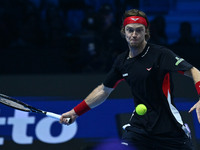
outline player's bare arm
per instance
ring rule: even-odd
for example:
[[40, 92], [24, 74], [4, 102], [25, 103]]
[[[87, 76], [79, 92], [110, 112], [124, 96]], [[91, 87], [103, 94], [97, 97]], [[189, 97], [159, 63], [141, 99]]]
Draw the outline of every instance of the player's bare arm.
[[102, 84], [100, 85], [96, 88], [87, 96], [85, 100], [89, 107], [92, 108], [93, 108], [99, 105], [104, 102], [113, 90], [113, 88], [110, 88], [106, 87]]
[[[68, 125], [74, 122], [79, 115], [81, 115], [78, 113], [77, 115], [77, 111], [74, 110], [78, 109], [78, 111], [80, 111], [79, 109], [88, 109], [88, 110], [93, 108], [99, 105], [104, 102], [113, 90], [113, 88], [110, 88], [106, 87], [102, 84], [100, 85], [93, 90], [85, 99], [85, 100], [78, 105], [77, 106], [71, 110], [67, 112], [62, 114], [60, 121], [61, 123], [68, 124]], [[69, 118], [71, 119], [70, 122], [69, 122], [65, 119]], [[78, 106], [78, 108], [76, 107]]]
[[[196, 68], [194, 67], [184, 73], [186, 75], [192, 78], [193, 80], [198, 93], [199, 95], [199, 90], [197, 89], [200, 89], [200, 83], [199, 85], [200, 81], [200, 71]], [[199, 99], [197, 103], [188, 111], [191, 112], [196, 109], [197, 117], [200, 124], [200, 96]]]

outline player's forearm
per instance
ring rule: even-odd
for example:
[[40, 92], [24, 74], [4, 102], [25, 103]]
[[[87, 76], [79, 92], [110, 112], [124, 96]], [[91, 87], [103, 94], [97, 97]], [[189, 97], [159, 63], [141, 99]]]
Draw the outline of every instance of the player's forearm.
[[199, 123], [200, 123], [200, 71], [194, 67], [193, 68], [186, 72], [184, 73], [189, 76], [193, 79], [195, 86], [195, 87], [197, 91], [199, 98], [198, 102], [189, 110], [189, 113], [196, 109], [196, 112]]
[[112, 90], [111, 90], [107, 88], [102, 84], [100, 85], [96, 88], [86, 97], [85, 101], [91, 109], [92, 108], [93, 108], [99, 105], [105, 101], [110, 94]]
[[85, 113], [91, 109], [99, 105], [105, 101], [106, 99], [110, 94], [113, 89], [111, 88], [106, 87], [102, 84], [103, 85], [100, 85], [96, 88], [87, 96], [85, 100], [80, 103], [73, 109], [75, 113], [79, 116]]
[[193, 67], [194, 68], [189, 69], [191, 70], [185, 71], [184, 75], [185, 75], [192, 78], [195, 84], [200, 81], [200, 72], [197, 68]]
[[185, 75], [191, 77], [193, 79], [195, 86], [196, 89], [199, 96], [200, 98], [200, 71], [196, 68], [194, 67], [184, 73]]
[[[68, 125], [74, 122], [78, 116], [80, 116], [88, 111], [93, 108], [99, 105], [105, 101], [108, 96], [109, 96], [113, 89], [114, 88], [110, 88], [106, 87], [102, 84], [103, 85], [100, 85], [96, 88], [87, 96], [85, 100], [84, 100], [72, 109], [72, 110], [62, 114], [61, 119], [60, 117], [60, 122]], [[65, 118], [70, 118], [70, 121], [69, 121]]]

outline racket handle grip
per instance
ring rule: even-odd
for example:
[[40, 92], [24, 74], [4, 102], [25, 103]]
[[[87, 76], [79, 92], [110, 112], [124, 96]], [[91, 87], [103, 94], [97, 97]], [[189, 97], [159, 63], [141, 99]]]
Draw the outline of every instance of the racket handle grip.
[[50, 112], [46, 112], [46, 115], [49, 117], [54, 118], [58, 120], [60, 120], [61, 115], [54, 113]]
[[[46, 112], [46, 114], [47, 116], [55, 119], [60, 120], [61, 116], [61, 115], [54, 113], [50, 112]], [[66, 118], [68, 122], [70, 122], [70, 118]]]

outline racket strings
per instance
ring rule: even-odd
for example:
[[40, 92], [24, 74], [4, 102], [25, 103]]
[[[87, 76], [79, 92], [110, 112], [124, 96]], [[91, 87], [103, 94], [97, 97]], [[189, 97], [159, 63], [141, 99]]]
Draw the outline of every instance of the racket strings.
[[11, 100], [6, 99], [1, 97], [0, 100], [0, 102], [4, 104], [12, 107], [17, 108], [21, 110], [28, 111], [30, 111], [30, 109], [21, 104]]
[[0, 94], [0, 103], [1, 103], [14, 108], [17, 109], [24, 111], [37, 113], [41, 113], [45, 114], [45, 111], [43, 111], [34, 107], [31, 106], [23, 102], [8, 96], [4, 95], [5, 94]]
[[25, 111], [29, 111], [31, 110], [27, 107], [26, 106], [28, 105], [20, 101], [14, 99], [10, 97], [3, 94], [0, 94], [0, 103], [1, 103], [14, 108]]

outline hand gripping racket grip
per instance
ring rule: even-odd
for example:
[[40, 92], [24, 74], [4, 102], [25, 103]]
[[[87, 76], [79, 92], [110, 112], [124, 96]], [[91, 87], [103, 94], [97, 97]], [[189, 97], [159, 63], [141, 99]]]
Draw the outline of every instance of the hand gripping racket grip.
[[[61, 115], [50, 112], [46, 112], [46, 114], [47, 116], [55, 119], [60, 120], [61, 116]], [[70, 123], [70, 118], [66, 118], [68, 123], [69, 121]]]

